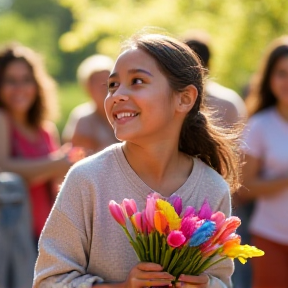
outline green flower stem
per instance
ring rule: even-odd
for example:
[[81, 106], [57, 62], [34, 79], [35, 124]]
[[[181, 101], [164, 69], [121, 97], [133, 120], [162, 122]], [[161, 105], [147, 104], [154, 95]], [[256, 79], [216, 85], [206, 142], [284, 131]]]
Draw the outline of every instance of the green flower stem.
[[135, 242], [127, 228], [128, 227], [122, 226], [121, 226], [129, 240], [133, 242]]
[[196, 268], [199, 262], [200, 262], [202, 257], [201, 253], [197, 253], [193, 258], [192, 260], [191, 258], [191, 261], [187, 266], [182, 272], [182, 274], [189, 275], [199, 275], [195, 273], [195, 266]]
[[175, 252], [173, 259], [171, 261], [167, 270], [167, 271], [169, 274], [177, 263], [179, 259], [183, 256], [184, 252], [185, 254], [189, 246], [185, 246], [180, 249], [177, 249]]
[[194, 271], [197, 275], [201, 273], [198, 272], [204, 269], [202, 268], [205, 267], [212, 259], [218, 252], [218, 249], [214, 251], [210, 256], [206, 257], [205, 256], [201, 258], [197, 266], [194, 267]]
[[202, 273], [212, 266], [213, 266], [218, 263], [228, 258], [227, 256], [224, 256], [213, 262], [208, 261], [205, 265], [201, 265], [201, 266], [198, 271], [197, 270], [198, 275]]
[[167, 245], [167, 249], [166, 250], [164, 259], [163, 263], [163, 267], [164, 271], [167, 271], [167, 269], [169, 265], [171, 258], [172, 253], [174, 250], [174, 248], [170, 247], [172, 246]]
[[148, 237], [149, 241], [149, 253], [151, 262], [155, 263], [155, 259], [154, 246], [154, 236], [153, 238], [154, 233], [149, 233]]
[[168, 246], [166, 242], [166, 239], [164, 235], [161, 235], [160, 241], [162, 242], [161, 246], [160, 257], [160, 264], [163, 268], [165, 256], [166, 255], [166, 251]]
[[148, 261], [146, 260], [146, 256], [145, 247], [143, 241], [143, 240], [139, 234], [136, 236], [136, 240], [138, 245], [139, 251], [141, 255], [141, 259], [140, 260], [144, 262]]
[[142, 240], [142, 242], [145, 248], [145, 258], [146, 260], [144, 261], [151, 262], [150, 257], [149, 249], [148, 236], [144, 234], [140, 234], [140, 236]]
[[137, 244], [132, 237], [127, 228], [128, 227], [122, 226], [121, 226], [123, 229], [125, 233], [128, 238], [130, 243], [134, 249], [136, 254], [137, 254], [138, 259], [141, 261], [141, 254], [139, 250], [139, 248]]
[[176, 281], [182, 273], [183, 271], [187, 266], [193, 258], [193, 256], [195, 253], [195, 249], [188, 246], [187, 253], [183, 255], [185, 257], [181, 257], [178, 262], [177, 264], [178, 264], [171, 272], [172, 275], [176, 277]]
[[159, 243], [161, 239], [160, 240], [160, 235], [158, 231], [155, 231], [155, 261], [158, 265], [160, 262], [160, 252]]

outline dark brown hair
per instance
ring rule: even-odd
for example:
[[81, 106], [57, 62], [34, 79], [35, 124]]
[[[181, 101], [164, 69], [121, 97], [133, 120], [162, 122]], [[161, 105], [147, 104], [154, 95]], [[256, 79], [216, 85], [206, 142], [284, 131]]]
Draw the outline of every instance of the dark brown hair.
[[[5, 71], [9, 64], [15, 61], [22, 61], [27, 64], [27, 65], [31, 71], [36, 84], [37, 89], [37, 93], [35, 101], [30, 108], [27, 114], [27, 120], [30, 125], [35, 128], [41, 125], [43, 120], [49, 119], [53, 119], [57, 115], [58, 109], [56, 98], [56, 86], [54, 81], [47, 73], [44, 67], [41, 57], [35, 52], [29, 48], [21, 45], [13, 43], [5, 46], [0, 49], [0, 88], [1, 88]], [[0, 108], [5, 108], [4, 104], [1, 100], [1, 94], [0, 96]]]
[[282, 58], [288, 56], [288, 36], [282, 36], [282, 37], [275, 39], [269, 46], [262, 60], [259, 70], [253, 77], [249, 88], [249, 92], [245, 101], [247, 106], [249, 117], [269, 107], [276, 105], [277, 99], [273, 93], [270, 86], [270, 82], [272, 73], [277, 62]]
[[239, 146], [236, 140], [238, 134], [234, 134], [232, 130], [224, 130], [211, 123], [211, 118], [208, 112], [205, 108], [203, 99], [204, 95], [203, 91], [204, 79], [204, 70], [197, 55], [186, 45], [182, 42], [169, 36], [154, 34], [137, 34], [124, 43], [123, 50], [134, 48], [138, 48], [143, 50], [155, 59], [160, 69], [167, 78], [173, 91], [183, 91], [189, 85], [194, 85], [198, 91], [198, 97], [193, 107], [187, 115], [184, 121], [181, 132], [179, 142], [179, 150], [189, 155], [200, 158], [201, 160], [214, 169], [227, 180], [233, 192], [239, 187]]

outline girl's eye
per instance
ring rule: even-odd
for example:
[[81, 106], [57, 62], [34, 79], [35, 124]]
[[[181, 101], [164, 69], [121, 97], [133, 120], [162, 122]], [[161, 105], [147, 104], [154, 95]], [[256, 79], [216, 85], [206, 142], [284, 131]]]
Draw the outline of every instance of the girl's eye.
[[132, 80], [132, 84], [142, 84], [143, 82], [143, 80], [139, 78], [135, 78]]
[[112, 83], [108, 83], [108, 90], [112, 90], [118, 87], [119, 85], [119, 83], [117, 82], [110, 82]]

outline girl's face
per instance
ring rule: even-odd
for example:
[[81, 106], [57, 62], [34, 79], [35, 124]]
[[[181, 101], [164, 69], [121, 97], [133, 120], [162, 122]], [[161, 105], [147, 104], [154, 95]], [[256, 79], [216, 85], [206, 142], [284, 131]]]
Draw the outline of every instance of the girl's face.
[[118, 58], [108, 81], [108, 94], [105, 100], [105, 108], [108, 119], [112, 126], [116, 137], [120, 140], [125, 140], [142, 139], [141, 143], [155, 139], [160, 139], [164, 140], [173, 135], [172, 131], [174, 123], [175, 107], [172, 95], [173, 94], [166, 77], [159, 69], [156, 62], [151, 56], [140, 49], [133, 49], [123, 52]]
[[20, 114], [26, 113], [34, 102], [36, 97], [37, 87], [33, 76], [31, 70], [25, 62], [20, 60], [16, 60], [7, 65], [4, 73], [3, 78], [2, 86], [0, 92], [1, 100], [7, 110], [14, 114], [15, 113]]
[[284, 105], [288, 107], [288, 56], [279, 59], [276, 63], [272, 71], [271, 77], [270, 80], [271, 89], [273, 93], [277, 99], [279, 103]]

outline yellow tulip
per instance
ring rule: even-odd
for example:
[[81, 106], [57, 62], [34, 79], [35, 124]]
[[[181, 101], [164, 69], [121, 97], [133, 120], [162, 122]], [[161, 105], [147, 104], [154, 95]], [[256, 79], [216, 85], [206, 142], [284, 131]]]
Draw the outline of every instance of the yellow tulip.
[[181, 224], [181, 219], [176, 212], [173, 206], [168, 202], [161, 199], [157, 199], [156, 204], [156, 208], [162, 212], [166, 218], [169, 224], [169, 227], [171, 231], [173, 230], [177, 230], [180, 228]]
[[243, 264], [244, 264], [247, 262], [247, 258], [257, 257], [262, 256], [264, 255], [264, 251], [261, 250], [254, 246], [246, 245], [233, 245], [235, 246], [230, 245], [226, 245], [226, 247], [224, 243], [223, 248], [223, 250], [221, 254], [224, 255], [228, 256], [228, 257], [233, 259], [236, 258]]

